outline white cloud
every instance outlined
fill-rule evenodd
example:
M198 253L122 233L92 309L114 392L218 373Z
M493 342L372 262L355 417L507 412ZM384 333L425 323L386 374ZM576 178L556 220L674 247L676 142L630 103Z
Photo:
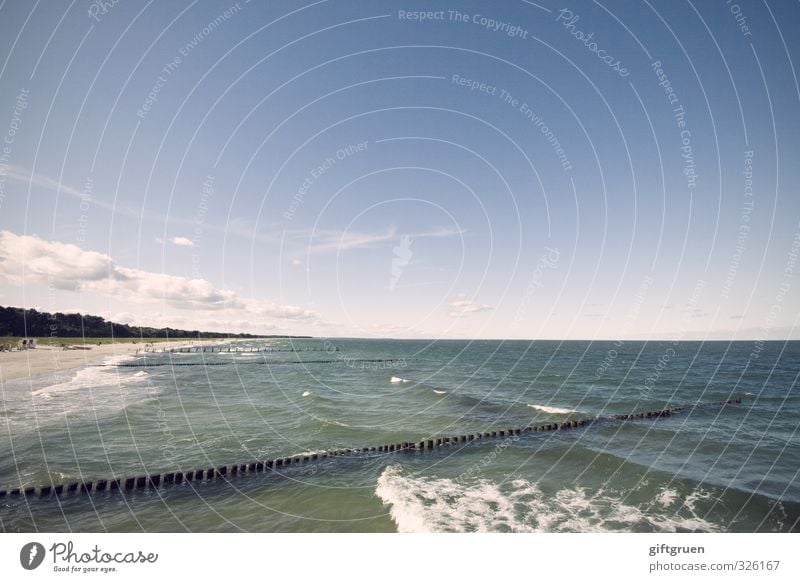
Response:
M194 242L186 237L176 236L171 239L171 241L174 245L188 247L194 247Z
M245 318L251 317L319 321L319 317L315 312L296 306L281 305L268 301L240 297L234 291L216 288L212 283L204 279L192 279L119 266L107 255L92 251L86 251L75 245L46 241L35 236L19 235L6 231L0 231L0 279L23 286L40 284L78 291L94 291L122 298L134 304L164 302L175 308L208 311L226 310L226 316Z
M80 285L88 285L113 276L114 267L110 257L98 252L86 251L75 245L45 241L34 236L19 236L7 231L0 231L0 278L22 285L31 282L48 284L63 289L75 289Z
M449 305L448 315L452 317L462 317L469 314L493 310L493 307L478 303L468 298L463 294L459 294Z

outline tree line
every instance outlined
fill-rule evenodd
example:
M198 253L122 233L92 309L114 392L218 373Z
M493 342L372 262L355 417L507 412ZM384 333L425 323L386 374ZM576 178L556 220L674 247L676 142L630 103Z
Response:
M193 330L182 330L168 327L160 328L134 326L107 321L103 317L76 313L51 313L28 309L0 306L0 336L31 337L59 337L132 338L241 338L280 337L305 337L296 336L257 335L240 333L224 333Z

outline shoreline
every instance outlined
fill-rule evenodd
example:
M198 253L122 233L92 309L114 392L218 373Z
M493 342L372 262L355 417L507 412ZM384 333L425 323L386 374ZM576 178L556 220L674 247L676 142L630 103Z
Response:
M10 380L31 379L71 370L81 369L110 357L128 355L133 356L149 342L134 342L109 343L94 346L89 350L64 350L60 348L43 346L33 349L10 352L0 352L0 384ZM174 348L223 343L221 339L206 339L202 340L181 340L154 343L156 350Z

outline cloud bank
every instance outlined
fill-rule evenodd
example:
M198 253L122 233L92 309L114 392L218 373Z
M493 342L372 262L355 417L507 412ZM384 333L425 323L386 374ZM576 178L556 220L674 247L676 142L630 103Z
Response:
M300 307L243 297L230 290L216 288L212 283L204 279L193 279L120 266L107 254L84 250L75 245L45 240L32 235L17 235L8 231L0 231L0 280L23 286L44 285L70 291L92 291L115 296L134 303L166 303L177 309L212 311L226 310L226 316L254 317L312 321L321 321L317 313Z

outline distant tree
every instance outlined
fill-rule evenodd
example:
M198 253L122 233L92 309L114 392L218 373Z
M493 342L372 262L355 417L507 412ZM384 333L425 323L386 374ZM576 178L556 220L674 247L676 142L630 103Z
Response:
M143 338L225 338L292 337L308 337L306 336L291 336L259 335L236 333L202 332L197 330L182 330L171 328L138 327L106 321L103 317L76 313L69 314L40 312L36 310L0 306L0 336L33 337L54 337Z

